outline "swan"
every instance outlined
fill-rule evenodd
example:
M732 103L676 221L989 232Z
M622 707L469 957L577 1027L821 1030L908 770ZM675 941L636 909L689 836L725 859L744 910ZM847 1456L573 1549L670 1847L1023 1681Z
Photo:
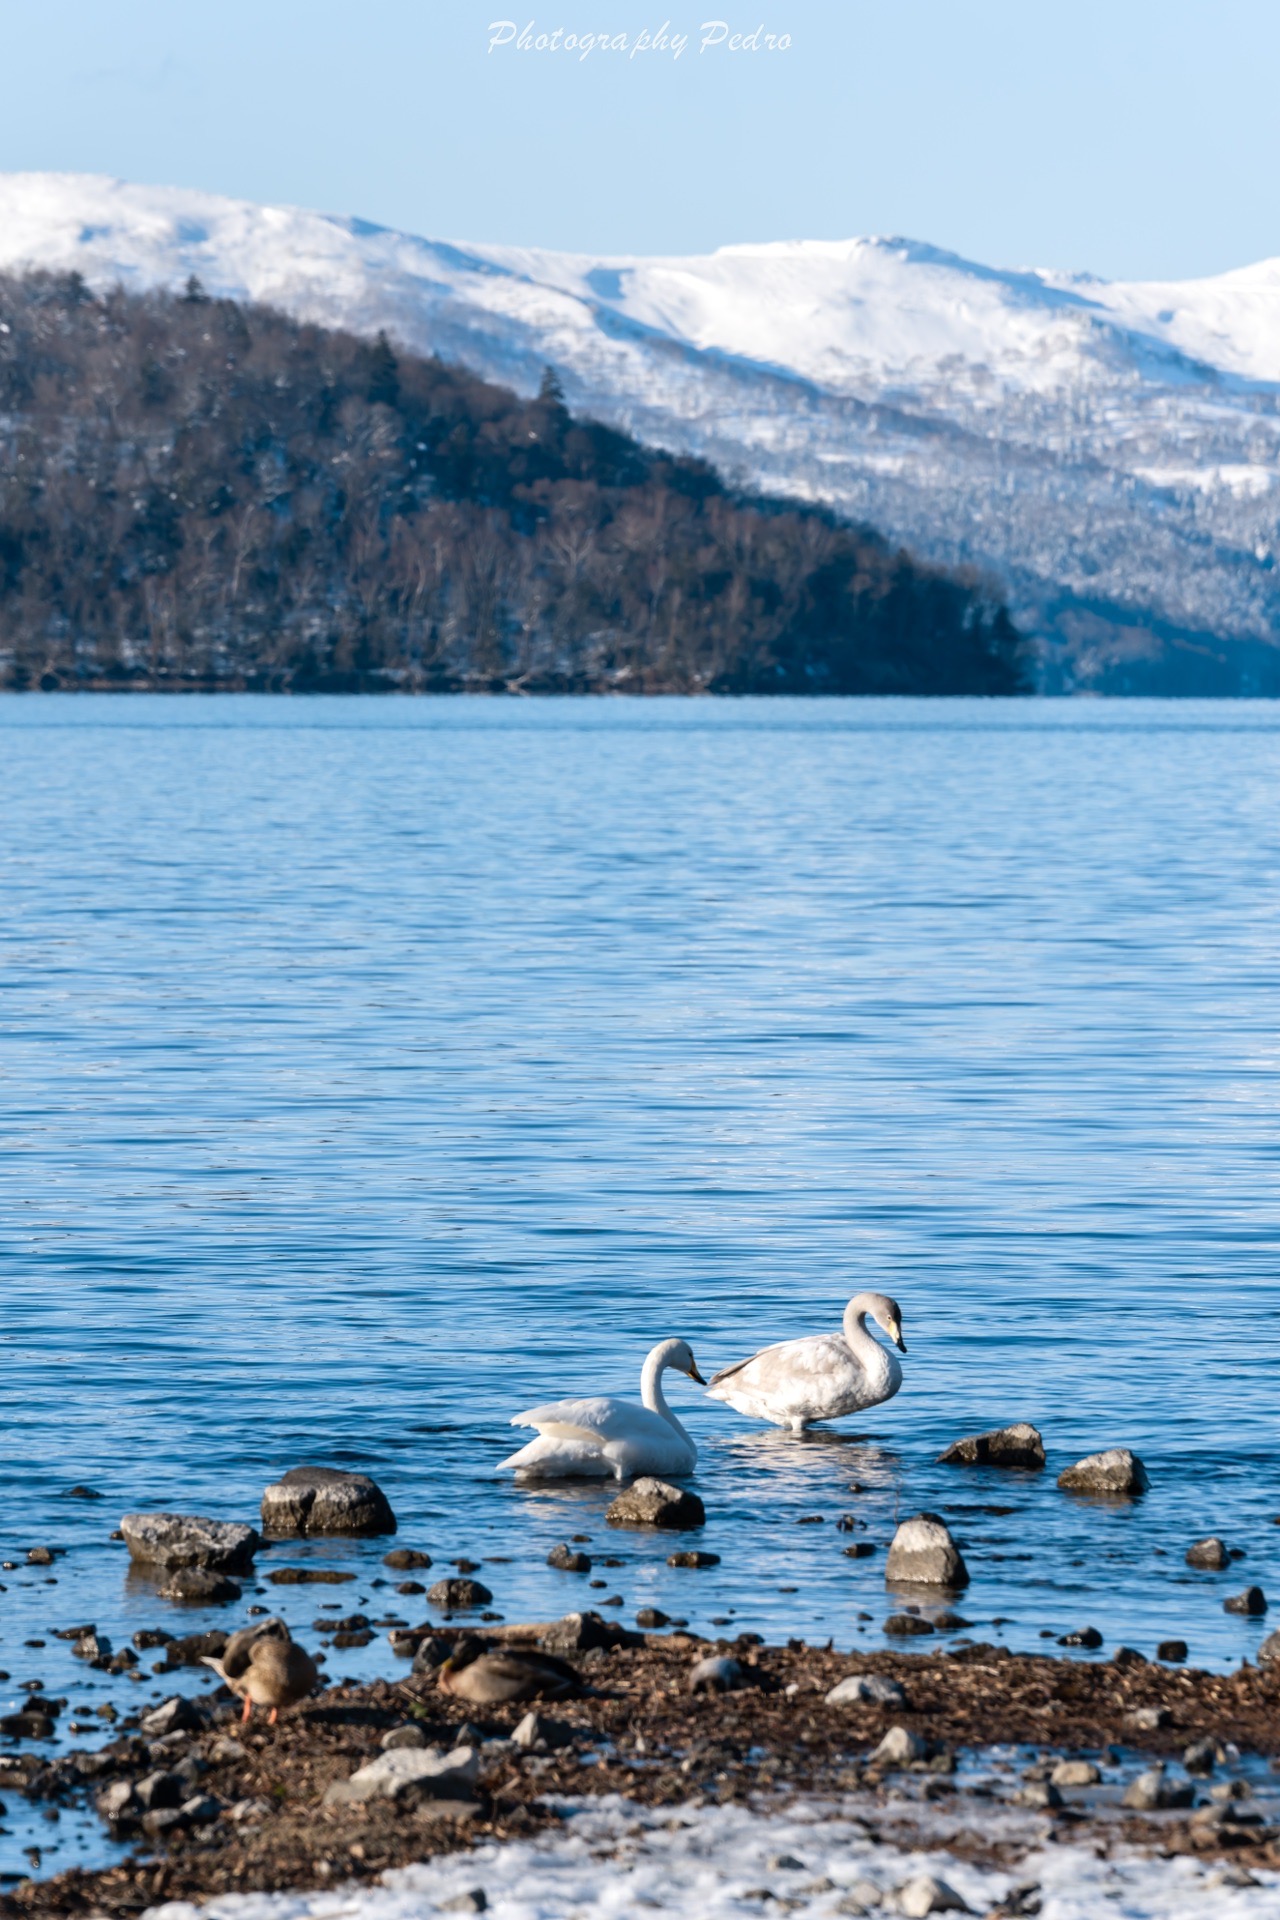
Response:
M799 1338L763 1349L750 1358L714 1373L708 1394L746 1414L799 1433L814 1423L833 1419L885 1402L898 1392L904 1375L896 1354L882 1346L867 1330L866 1317L871 1316L904 1353L900 1308L893 1299L876 1292L862 1292L849 1301L843 1317L842 1333Z
M549 1403L513 1417L511 1425L537 1428L537 1437L499 1464L529 1478L626 1478L643 1475L684 1476L693 1472L697 1457L695 1444L668 1405L662 1391L661 1376L668 1367L680 1371L700 1385L705 1385L686 1341L671 1338L654 1347L646 1359L641 1376L642 1407L618 1398L604 1396Z

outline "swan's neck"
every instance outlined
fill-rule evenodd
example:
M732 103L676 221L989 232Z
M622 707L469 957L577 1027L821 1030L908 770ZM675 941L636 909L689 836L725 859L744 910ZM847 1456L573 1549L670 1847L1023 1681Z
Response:
M691 1445L690 1437L668 1404L662 1390L661 1377L668 1365L668 1357L660 1347L649 1354L642 1371L641 1382L641 1395L644 1406L667 1421L680 1436Z
M883 1377L891 1380L896 1375L901 1379L901 1369L896 1356L877 1341L868 1331L866 1323L868 1309L858 1298L849 1303L844 1318L843 1331L846 1342L855 1358L872 1379Z

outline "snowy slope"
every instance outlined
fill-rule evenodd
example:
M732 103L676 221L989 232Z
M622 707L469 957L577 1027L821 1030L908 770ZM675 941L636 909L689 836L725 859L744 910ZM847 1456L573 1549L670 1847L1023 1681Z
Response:
M656 441L703 453L744 482L827 500L927 554L991 571L1044 642L1045 684L1214 691L1280 688L1280 259L1187 283L1110 283L1086 275L992 269L910 240L880 239L736 246L691 259L604 259L428 241L352 220L86 176L0 176L0 267L78 268L93 284L178 285L194 271L211 291L272 302L304 317L392 335L527 388L553 363L573 403Z

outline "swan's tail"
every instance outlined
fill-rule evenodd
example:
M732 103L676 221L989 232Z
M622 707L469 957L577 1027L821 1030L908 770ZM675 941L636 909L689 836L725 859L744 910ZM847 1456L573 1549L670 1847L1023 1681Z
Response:
M518 1474L547 1478L574 1477L610 1477L616 1472L613 1462L604 1455L598 1446L564 1437L541 1434L500 1463L497 1470L512 1469Z

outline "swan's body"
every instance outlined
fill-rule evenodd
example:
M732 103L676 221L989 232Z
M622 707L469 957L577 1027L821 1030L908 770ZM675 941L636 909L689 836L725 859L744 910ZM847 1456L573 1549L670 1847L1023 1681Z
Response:
M798 1432L815 1423L834 1419L882 1403L897 1394L904 1376L896 1354L882 1346L866 1329L866 1317L872 1317L904 1353L900 1310L892 1298L871 1292L855 1295L845 1310L842 1333L796 1339L763 1349L752 1357L714 1374L708 1393L747 1415Z
M210 1667L244 1703L242 1719L247 1722L255 1705L270 1708L269 1723L275 1725L280 1707L296 1703L311 1694L318 1680L318 1670L310 1655L292 1639L284 1622L274 1616L253 1627L243 1629L232 1635L220 1658L204 1657L202 1663Z
M642 1475L677 1478L694 1472L697 1447L665 1401L660 1375L670 1366L705 1385L685 1341L670 1339L651 1350L640 1376L642 1405L609 1396L553 1402L513 1417L511 1425L537 1428L537 1438L499 1464L529 1478L614 1478L619 1480Z

